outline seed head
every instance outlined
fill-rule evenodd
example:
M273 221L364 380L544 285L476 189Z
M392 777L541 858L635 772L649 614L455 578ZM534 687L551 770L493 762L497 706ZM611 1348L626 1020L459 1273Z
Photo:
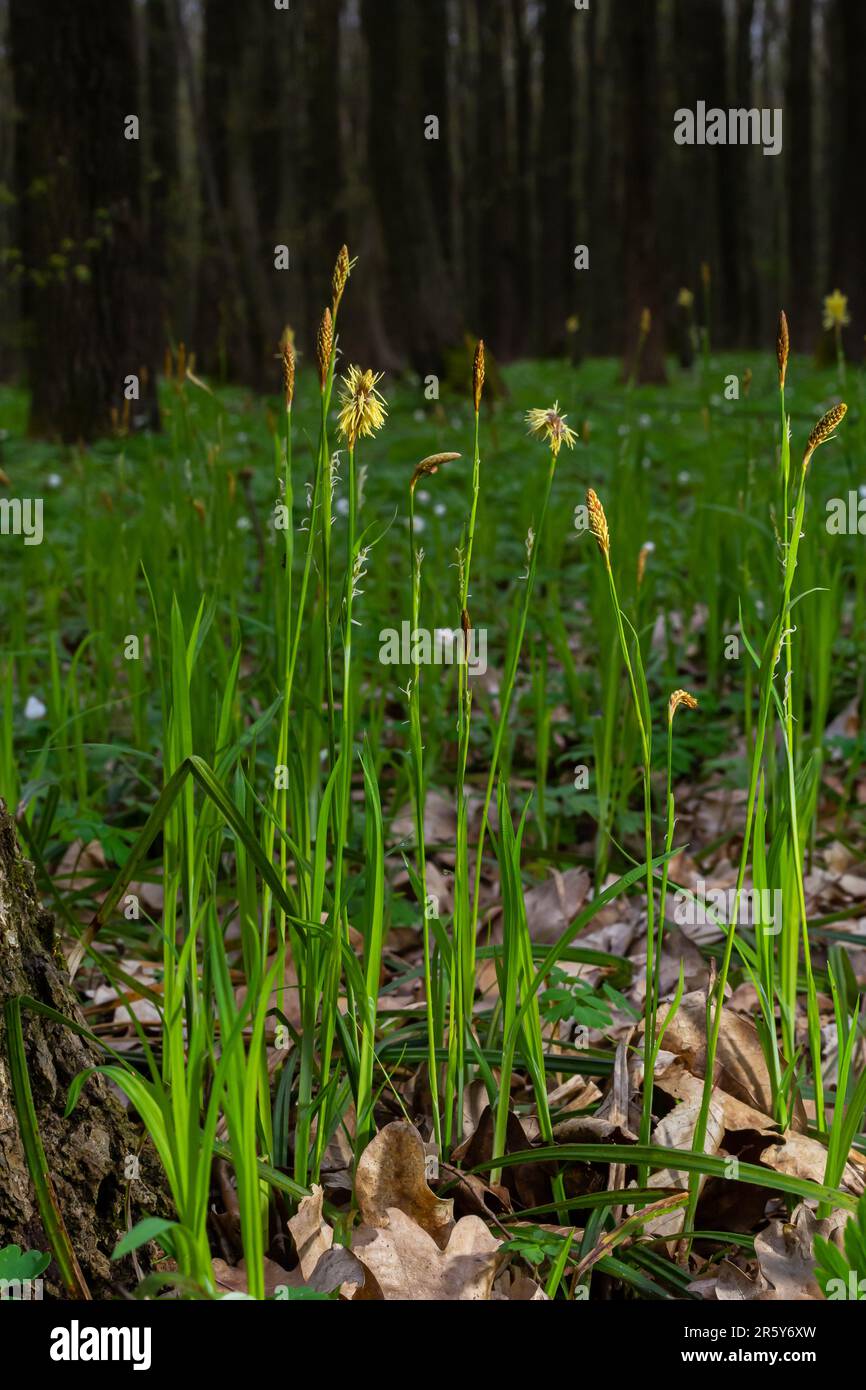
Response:
M672 723L675 714L678 708L682 706L690 710L698 709L698 701L688 692L683 689L678 689L671 694L669 702L669 723Z
M694 302L694 295L693 291L686 287L682 287L679 291L677 299L678 306L689 311L692 309Z
M461 455L454 453L440 453L428 457L421 461L414 470L410 484L410 489L413 493L420 478L424 476L435 474L443 464L460 459Z
M531 409L525 417L529 428L529 433L535 437L548 441L554 458L557 458L563 443L570 449L574 447L577 437L574 431L566 425L567 416L560 414L558 401L549 409Z
M609 565L610 549L610 537L608 525L602 503L593 489L589 488L586 494L586 504L589 516L589 524L590 530L597 542L600 551Z
M356 366L350 366L342 384L339 427L346 439L350 448L354 448L359 438L372 435L384 425L387 414L384 400L376 388L382 374L374 374L371 370L363 371Z
M784 310L780 310L777 339L777 356L780 387L784 387L790 348L790 342L788 321Z
M333 321L330 308L326 307L319 328L317 338L317 358L322 392L324 392L327 382L333 345Z
M483 338L478 343L475 351L473 369L473 394L475 413L479 413L485 377L485 350Z
M648 307L644 307L641 312L640 321L640 333L643 338L648 337L651 331L652 319L651 311Z
M829 440L847 412L847 404L839 403L830 409L818 422L809 435L802 468L806 469L813 453L819 446Z
M711 283L711 271L709 263L705 261L701 263L701 278L704 289L709 290Z

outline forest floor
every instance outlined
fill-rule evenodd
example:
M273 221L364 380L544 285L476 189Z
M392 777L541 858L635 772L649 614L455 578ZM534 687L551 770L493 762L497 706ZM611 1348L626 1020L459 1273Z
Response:
M861 368L822 370L792 357L783 408L791 417L791 469L780 463L780 400L776 356L708 356L661 387L624 388L611 361L488 364L475 472L471 354L434 401L422 380L380 381L388 421L350 453L337 431L339 380L324 440L316 372L299 371L286 470L284 402L178 373L161 383L163 433L63 449L25 439L26 394L0 388L0 497L42 498L42 544L4 533L0 586L0 782L74 978L90 1040L163 1165L176 1213L137 1224L132 1173L130 1231L118 1231L118 1288L144 1295L469 1299L761 1299L851 1297L866 1271L866 1057L860 996L866 980L866 742L863 731L866 601L866 431ZM557 401L577 439L554 451L527 433L526 413ZM801 471L809 431L841 399L850 411ZM585 500L588 487L600 497L610 542ZM468 677L455 656L466 634L476 663ZM147 1278L122 1257L146 1252Z

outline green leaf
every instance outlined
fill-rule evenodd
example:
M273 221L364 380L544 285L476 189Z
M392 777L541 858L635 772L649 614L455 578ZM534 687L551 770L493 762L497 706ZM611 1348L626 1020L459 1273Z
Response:
M37 1251L22 1252L18 1245L10 1245L0 1248L0 1281L22 1281L34 1279L41 1275L50 1263L51 1258L49 1254Z
M172 1238L166 1239L166 1233L178 1229L178 1223L167 1219L155 1217L147 1217L135 1224L121 1239L116 1245L111 1258L117 1260L137 1249L149 1241L156 1240L169 1256L174 1254L174 1242Z

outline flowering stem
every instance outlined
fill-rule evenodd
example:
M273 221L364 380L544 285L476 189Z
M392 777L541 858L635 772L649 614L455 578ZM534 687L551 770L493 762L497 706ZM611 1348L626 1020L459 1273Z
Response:
M455 895L452 933L454 954L449 1005L448 1064L446 1075L445 1120L446 1143L450 1145L452 1129L455 1123L458 1137L462 1137L462 1098L466 1036L471 1027L474 996L474 931L469 921L468 900L468 814L465 793L465 780L469 748L472 696L468 674L468 652L469 632L463 627L464 660L458 664L458 758L456 796L458 816L457 837L458 862L455 869ZM477 407L475 413L472 494L466 552L462 569L459 596L462 623L468 608L471 566L480 486L480 412Z
M413 661L411 681L408 694L410 719L411 760L413 773L417 868L421 898L426 1015L428 1043L428 1068L435 1141L441 1153L442 1135L437 1068L430 929L428 911L425 833L425 792L420 695L420 660L417 641L413 639ZM414 480L409 489L412 633L417 634L420 618L421 557L415 543Z

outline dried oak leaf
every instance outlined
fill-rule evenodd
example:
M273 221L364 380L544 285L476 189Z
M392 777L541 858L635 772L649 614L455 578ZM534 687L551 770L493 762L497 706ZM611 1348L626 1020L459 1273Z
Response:
M656 1069L655 1088L675 1100L688 1102L703 1095L703 1080L693 1075L681 1059L662 1052ZM724 1109L724 1131L732 1133L749 1130L771 1137L778 1134L778 1126L770 1116L759 1111L721 1090L714 1088L713 1096Z
M701 1107L701 1096L697 1096L676 1106L656 1127L652 1136L652 1144L672 1150L680 1149L689 1150L694 1148L694 1135ZM714 1090L710 1102L704 1151L711 1154L718 1154L724 1133L723 1112L719 1093ZM643 1227L648 1235L672 1237L682 1230L685 1218L685 1209L676 1209L653 1218ZM689 1174L671 1167L652 1174L648 1181L648 1186L686 1191L689 1185ZM700 1188L705 1184L705 1175L701 1175Z
M376 1282L385 1300L438 1301L486 1301L491 1299L494 1280L506 1255L481 1219L473 1216L464 1217L453 1226L447 1245L441 1250L432 1237L401 1209L392 1206L384 1213L386 1224L376 1227L364 1224L355 1231L352 1251Z
M757 1031L753 1023L724 1006L718 1042L714 1082L720 1089L765 1115L772 1114L772 1086ZM703 1077L706 1063L706 996L703 990L684 995L676 1014L667 1027L664 1040L665 1049L682 1057L695 1076ZM799 1131L805 1128L806 1118L801 1106L794 1118L793 1128Z
M245 1262L241 1261L237 1266L232 1266L221 1259L213 1259L213 1266L217 1289L224 1293L248 1293L248 1284ZM265 1257L264 1265L265 1297L273 1297L277 1289L283 1287L298 1288L303 1287L303 1281L298 1270L289 1271Z
M311 1196L303 1198L299 1205L297 1214L288 1220L288 1226L293 1238L303 1279L310 1280L322 1256L333 1246L333 1230L325 1221L323 1215L324 1190L321 1186L313 1185Z
M426 1156L424 1143L417 1129L406 1121L395 1121L385 1126L368 1145L361 1156L355 1173L355 1193L363 1223L369 1227L387 1227L393 1210L400 1210L429 1235L443 1249L453 1226L453 1201L438 1198L426 1182Z
M760 1161L778 1172L823 1183L827 1159L827 1150L820 1142L802 1134L787 1131L760 1153ZM843 1171L840 1186L859 1198L866 1188L866 1161L853 1149Z
M845 1213L835 1212L826 1220L818 1220L804 1203L795 1208L788 1220L774 1219L755 1238L756 1268L752 1265L747 1272L730 1261L723 1262L714 1278L694 1281L690 1287L692 1292L722 1301L804 1301L821 1299L821 1293L814 1277L815 1261L813 1251L815 1234L832 1240L847 1217Z

